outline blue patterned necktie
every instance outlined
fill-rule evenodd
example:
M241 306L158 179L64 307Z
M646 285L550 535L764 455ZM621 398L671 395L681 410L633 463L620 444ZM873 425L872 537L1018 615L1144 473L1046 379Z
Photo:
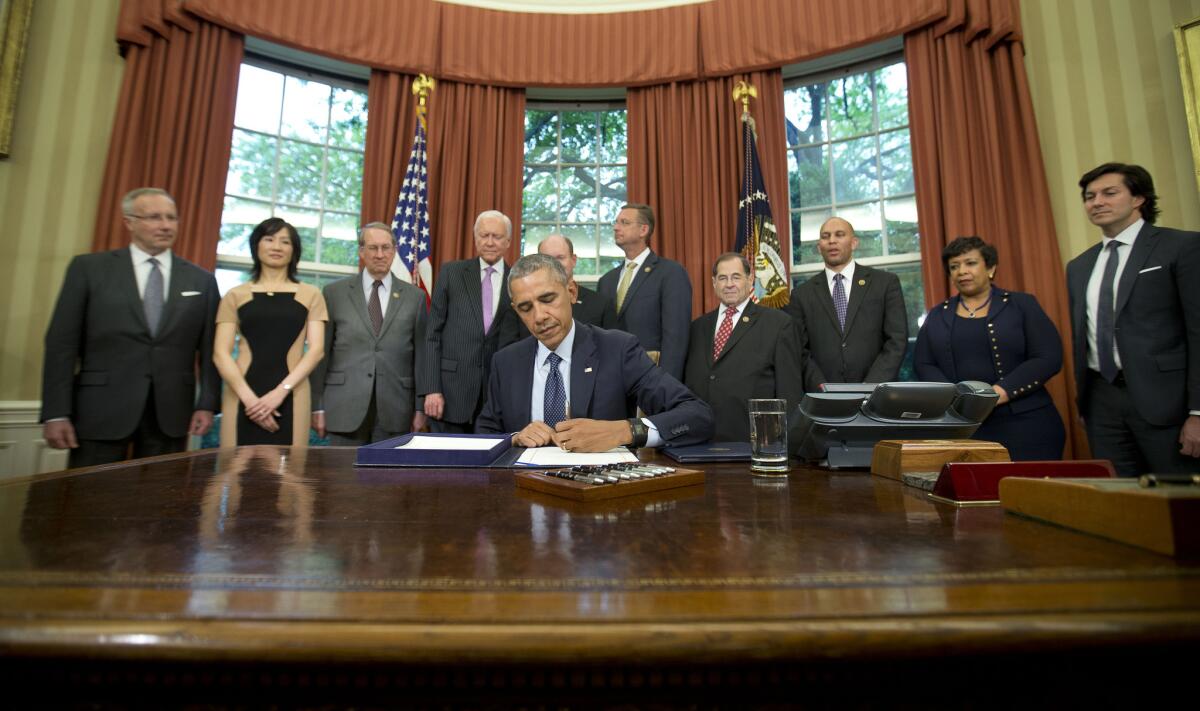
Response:
M839 273L834 276L834 284L832 297L840 328L844 331L848 305L846 293L843 285L844 275Z
M566 395L562 377L559 366L562 361L561 357L552 352L546 360L550 367L547 377L544 390L544 401L543 420L549 427L553 428L565 418L566 402Z
M156 336L164 305L164 284L163 275L158 260L151 257L148 261L151 267L146 283L143 301L145 315L151 336Z
M1110 383L1114 381L1119 373L1114 354L1115 344L1115 279L1119 262L1118 249L1123 243L1113 240L1106 247L1109 253L1101 281L1096 322L1098 361L1101 374Z

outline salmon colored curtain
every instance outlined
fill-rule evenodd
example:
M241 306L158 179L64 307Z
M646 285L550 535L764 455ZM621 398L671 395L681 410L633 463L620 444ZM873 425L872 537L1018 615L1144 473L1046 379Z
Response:
M436 281L437 266L445 262L475 256L472 228L476 216L484 210L495 209L507 214L513 222L513 240L508 256L509 264L519 252L524 141L525 95L523 90L440 81L428 99L428 155L430 218Z
M161 187L175 196L180 217L179 236L173 251L209 270L215 267L224 189L231 147L238 77L243 53L243 37L218 26L194 22L180 14L163 10L161 3L142 2L162 10L151 25L129 25L129 34L145 42L126 44L126 66L103 179L93 242L94 251L126 246L129 237L122 223L120 200L127 191L140 187Z
M392 224L397 200L405 175L415 133L417 97L410 90L415 76L375 70L371 74L368 91L368 116L362 187L361 224L372 222Z
M940 302L952 293L939 255L946 244L960 235L978 235L998 248L1000 260L996 282L1001 286L1034 294L1059 329L1064 345L1064 369L1046 385L1071 431L1066 455L1086 452L1085 436L1078 424L1072 371L1068 302L1034 114L1025 72L1016 0L954 0L947 20L905 36L905 54L909 84L911 130L916 191L921 235L922 266L927 306Z
M711 287L711 268L718 255L735 248L738 200L743 166L742 152L741 105L731 100L735 83L742 79L756 86L759 98L751 103L751 114L756 117L759 155L775 222L787 262L790 245L782 75L778 69L696 82L674 83L629 90L627 97L628 117L628 200L643 202L655 208L657 224L650 245L657 253L683 264L693 283L693 317L717 307L717 299Z

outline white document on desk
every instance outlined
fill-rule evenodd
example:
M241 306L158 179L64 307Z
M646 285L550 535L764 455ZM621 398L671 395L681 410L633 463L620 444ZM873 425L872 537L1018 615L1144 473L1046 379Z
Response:
M516 461L517 466L548 467L602 465L631 462L635 463L639 461L634 453L625 447L617 447L604 452L568 452L557 446L544 446L546 447L527 448Z
M443 436L439 437L415 435L407 442L395 447L395 449L451 450L489 450L503 442L507 437L489 438Z

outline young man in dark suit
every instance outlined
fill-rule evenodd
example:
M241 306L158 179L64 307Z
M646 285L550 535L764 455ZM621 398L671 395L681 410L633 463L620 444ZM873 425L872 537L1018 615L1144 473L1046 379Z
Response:
M632 203L622 206L614 225L615 242L625 254L624 264L613 269L601 277L597 289L616 306L617 328L635 336L653 360L676 379L682 379L691 317L692 288L687 273L679 263L659 256L650 250L649 244L654 228L654 212L648 205Z
M825 383L887 382L896 378L907 346L907 318L899 280L896 275L856 263L853 258L858 241L851 223L834 216L821 225L817 246L826 267L793 291L786 310L796 321L802 344L808 353L805 376L806 391L817 391Z
M178 218L174 199L162 189L142 188L127 193L122 202L125 225L132 239L128 248L77 256L70 263L45 339L42 412L45 439L50 447L70 450L69 467L100 464L185 450L188 435L202 435L210 429L219 398L219 379L212 357L216 310L220 299L214 275L169 251L177 236Z
M508 268L502 257L511 244L512 223L507 216L493 209L478 215L473 229L477 258L443 264L436 280L427 323L426 353L418 378L418 394L424 396L424 408L432 432L470 433L482 405L492 357L501 347L518 340L519 322L511 309L506 277Z
M1200 287L1187 284L1200 275L1200 233L1157 227L1157 199L1151 175L1141 166L1108 162L1085 173L1079 182L1088 219L1102 230L1102 240L1067 264L1077 398L1094 456L1111 460L1120 475L1133 476L1149 472L1196 472L1200 466L1200 368Z
M606 329L616 328L616 313L613 304L606 296L581 286L574 280L573 273L577 261L572 242L562 234L551 234L538 244L538 252L556 259L566 272L575 290L575 300L572 306L573 317L577 320Z
M664 443L683 445L707 441L713 430L713 412L676 379L654 365L633 336L620 331L599 329L572 319L572 295L569 279L559 263L547 255L533 254L518 260L509 277L513 308L533 335L496 353L488 384L488 397L475 427L479 433L514 433L513 444L528 447L555 444L571 451L604 451L621 445L654 446ZM648 414L643 418L633 417L635 405Z
M750 432L747 400L751 398L781 398L786 400L789 408L794 408L805 394L801 380L802 360L798 334L792 319L782 311L757 305L749 298L755 286L750 264L742 254L730 252L721 255L714 264L712 282L721 307L698 318L691 325L685 383L690 390L712 407L716 416L715 441L748 441Z
M415 376L418 360L425 355L426 298L422 290L391 275L396 249L390 226L379 222L366 224L360 231L358 253L365 267L360 273L328 284L323 291L329 315L324 358L310 377L313 403L312 425L320 437L328 434L331 446L359 446L421 429L426 421L416 394Z

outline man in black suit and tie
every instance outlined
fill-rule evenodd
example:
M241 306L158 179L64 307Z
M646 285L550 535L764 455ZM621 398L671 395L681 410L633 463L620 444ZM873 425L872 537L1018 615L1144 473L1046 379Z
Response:
M424 357L426 304L425 292L392 276L391 270L396 250L394 238L388 225L374 221L360 229L358 254L365 267L359 274L328 284L323 291L329 315L324 358L317 366L310 378L313 402L312 427L336 446L358 446L422 429L426 420L416 393L415 376L418 358Z
M691 317L692 289L687 273L679 263L659 256L650 250L649 245L655 222L653 210L647 205L632 203L623 206L614 225L615 243L625 252L625 264L613 269L600 278L598 291L612 301L616 308L617 318L616 328L633 334L654 361L676 379L682 379Z
M571 282L559 263L547 255L526 255L515 264L509 279L514 311L533 335L496 353L488 384L488 398L475 427L479 433L514 433L513 444L528 447L556 444L570 451L605 451L621 445L654 446L664 443L683 445L706 441L713 431L713 411L673 377L655 366L632 335L620 331L600 329L573 319ZM645 418L633 417L635 405L648 414Z
M444 264L437 278L430 306L427 333L426 358L419 371L418 393L424 396L424 408L432 432L471 433L485 396L485 388L494 352L518 339L519 323L510 306L506 276L508 268L502 257L511 244L512 221L501 212L490 210L478 215L473 230L477 258Z
M798 404L804 393L801 377L803 366L798 334L792 318L781 311L760 306L749 299L754 287L754 279L749 261L739 253L729 252L719 256L713 268L713 287L722 306L698 318L691 325L685 383L690 390L712 407L716 416L715 441L748 441L750 432L747 400L751 398L783 398L791 408Z
M1133 476L1150 472L1197 472L1200 466L1200 367L1200 288L1188 282L1200 276L1200 233L1154 226L1159 210L1150 173L1138 165L1107 163L1085 173L1079 183L1089 220L1102 229L1102 240L1066 265L1073 335L1073 351L1078 403L1094 456L1111 460L1120 476Z
M209 430L219 399L219 378L212 359L215 319L219 296L214 275L170 252L177 235L178 218L174 198L159 188L142 188L129 192L122 201L125 225L132 239L128 248L77 256L70 263L45 339L42 414L45 440L52 448L70 448L69 466L78 467L121 461L129 456L140 457L183 451L189 434L202 435Z
M804 382L807 391L817 391L826 383L886 382L896 379L907 345L907 319L900 282L896 275L856 263L852 256L859 243L851 224L843 219L832 216L821 227L817 246L826 267L793 291L786 310L795 319L802 345L808 354Z
M573 278L573 271L577 262L572 242L562 234L551 234L538 244L538 253L549 256L557 260L566 272L574 289L575 300L572 306L573 317L577 320L607 329L616 328L616 313L612 302L603 295L579 285Z

